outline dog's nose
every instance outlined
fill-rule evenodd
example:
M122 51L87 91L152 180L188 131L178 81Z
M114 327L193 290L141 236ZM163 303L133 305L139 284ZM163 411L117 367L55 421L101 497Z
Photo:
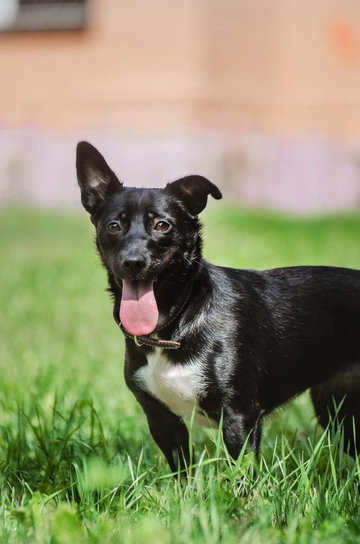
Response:
M123 259L122 264L124 270L130 273L134 276L135 276L139 273L145 268L146 264L146 262L144 258L140 256L136 255L131 255L133 256L128 256Z

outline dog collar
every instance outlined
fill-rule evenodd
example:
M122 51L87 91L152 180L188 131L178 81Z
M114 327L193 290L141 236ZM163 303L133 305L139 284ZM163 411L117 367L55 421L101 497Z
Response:
M124 334L126 338L129 338L133 340L137 346L141 347L142 345L146 345L152 347L159 347L165 349L179 349L181 345L180 342L171 341L167 340L162 340L149 337L151 336L145 335L139 336L135 335L131 335L123 326L120 321L119 326L121 330Z
M125 336L125 337L133 340L137 346L141 347L142 345L146 345L152 347L159 347L163 349L179 349L181 346L180 342L173 341L167 340L163 340L152 338L148 335L143 335L139 336L130 334L124 327L120 321L118 326ZM152 332L156 333L163 329L175 320L181 312L185 306L189 298L190 294L193 284L193 279L192 279L186 292L184 297L181 301L178 308L165 324L158 328L157 328Z

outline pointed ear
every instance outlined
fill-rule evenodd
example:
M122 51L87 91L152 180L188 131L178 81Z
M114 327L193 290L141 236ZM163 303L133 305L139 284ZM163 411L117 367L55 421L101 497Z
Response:
M122 184L111 169L110 169L102 155L88 142L82 141L77 145L76 160L76 166L78 182L81 190L81 199L84 207L91 215L95 212L98 206L104 199L106 195L122 191Z
M209 194L216 199L221 199L222 195L217 186L204 177L196 175L191 175L167 184L166 189L182 200L192 216L198 215L205 207L207 203L207 198Z

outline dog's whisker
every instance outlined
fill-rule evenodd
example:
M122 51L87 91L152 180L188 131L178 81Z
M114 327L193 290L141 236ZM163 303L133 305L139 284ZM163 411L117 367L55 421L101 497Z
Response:
M91 280L98 269L101 268L101 262L96 261L91 264L88 267L84 268L83 272L90 271L90 273L87 278L87 284L89 284L90 280Z

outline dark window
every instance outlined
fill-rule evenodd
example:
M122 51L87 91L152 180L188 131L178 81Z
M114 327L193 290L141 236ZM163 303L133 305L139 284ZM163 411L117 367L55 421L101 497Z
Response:
M77 30L85 27L86 19L86 0L0 0L0 31L24 31L47 30Z

